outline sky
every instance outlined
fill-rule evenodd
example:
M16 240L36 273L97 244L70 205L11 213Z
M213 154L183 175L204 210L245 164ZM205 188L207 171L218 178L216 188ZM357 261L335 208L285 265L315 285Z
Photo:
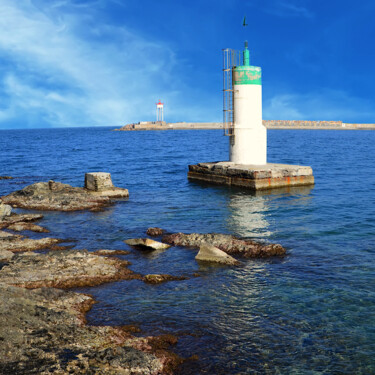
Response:
M159 99L165 103L164 116L167 122L199 122L222 121L222 48L242 49L244 41L248 40L252 64L262 68L263 92L263 118L277 120L339 120L350 123L375 123L375 1L319 0L118 0L0 0L0 129L94 126L119 126L138 121L152 121L156 119L156 103ZM245 14L248 26L241 26Z

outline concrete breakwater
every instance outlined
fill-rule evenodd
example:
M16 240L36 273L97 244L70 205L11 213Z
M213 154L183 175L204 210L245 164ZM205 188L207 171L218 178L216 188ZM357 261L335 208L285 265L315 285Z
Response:
M345 123L341 121L315 121L293 120L263 120L263 124L269 129L320 129L343 130L351 130L355 129L360 130L375 130L375 124ZM180 122L176 123L156 122L139 122L130 124L114 130L119 131L134 131L157 130L178 130L201 129L223 129L223 122Z

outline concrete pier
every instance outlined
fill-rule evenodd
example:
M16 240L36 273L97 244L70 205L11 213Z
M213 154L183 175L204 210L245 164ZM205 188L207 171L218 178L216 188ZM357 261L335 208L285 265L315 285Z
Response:
M236 164L232 162L210 162L208 163L200 163L193 165L189 165L188 178L192 180L199 180L224 185L229 185L242 187L253 190L265 190L284 187L314 185L314 178L312 168L308 166L304 166L268 163L264 165L248 165Z

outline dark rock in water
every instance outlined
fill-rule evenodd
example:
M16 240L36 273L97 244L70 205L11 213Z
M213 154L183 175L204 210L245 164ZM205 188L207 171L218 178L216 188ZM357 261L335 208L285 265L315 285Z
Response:
M11 285L29 288L49 287L64 288L83 287L99 285L109 282L120 280L142 279L142 277L127 268L129 262L123 260L95 255L84 250L70 250L72 251L51 252L47 254L39 254L31 253L20 254L12 258L8 265L4 266L0 271L0 282L6 283Z
M146 234L150 236L156 237L158 236L162 236L165 232L162 228L154 227L150 227L149 229L148 227Z
M91 296L50 288L31 290L15 287L0 283L0 359L0 374L132 374L172 374L175 367L182 360L176 355L168 351L170 346L175 344L176 340L163 337L135 337L120 327L99 326L85 326L85 314L91 307L94 302Z
M10 204L11 206L29 209L66 211L85 210L95 209L109 205L113 202L108 197L104 196L96 195L83 188L75 187L66 184L50 181L48 182L41 182L30 185L21 190L12 193L6 196L2 197L4 203Z
M262 258L274 256L280 256L285 255L286 251L285 248L278 244L264 244L249 240L240 239L230 235L214 233L204 234L195 233L189 234L180 233L176 233L162 236L162 241L175 246L183 246L187 247L198 248L205 244L209 244L216 247L230 255L236 255L248 258Z
M101 249L92 253L92 254L104 256L110 256L123 255L127 255L131 253L129 251L121 250L115 250Z
M10 176L0 176L0 180L9 180L14 178Z
M183 276L174 276L166 274L151 274L144 276L144 282L152 284L158 284L169 281L175 281L186 280L187 278Z

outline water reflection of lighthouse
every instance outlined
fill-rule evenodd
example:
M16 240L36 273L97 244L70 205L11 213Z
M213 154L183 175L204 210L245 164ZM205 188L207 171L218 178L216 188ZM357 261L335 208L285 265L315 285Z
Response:
M239 193L230 197L229 205L228 206L230 213L228 220L228 226L231 231L237 235L243 237L268 237L273 233L268 230L270 225L266 218L268 209L268 206L265 197L262 195L251 195Z

